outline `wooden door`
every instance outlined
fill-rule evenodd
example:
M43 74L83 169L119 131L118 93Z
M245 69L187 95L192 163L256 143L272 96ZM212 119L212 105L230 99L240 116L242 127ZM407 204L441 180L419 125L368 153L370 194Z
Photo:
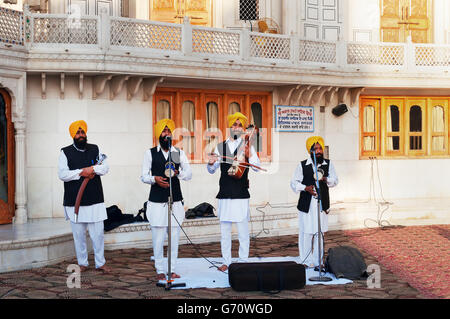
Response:
M212 26L212 0L151 0L150 13L150 19L152 20L171 23L183 23L183 16L189 16L190 18L191 24L203 26Z
M411 36L412 41L415 43L428 43L432 42L432 0L380 0L381 8L380 7L381 14L380 22L381 42L406 42L408 37Z
M14 154L15 150L14 145L14 130L11 118L11 99L8 93L4 89L0 89L0 224L6 224L11 223L14 215L15 205L14 199L15 189Z

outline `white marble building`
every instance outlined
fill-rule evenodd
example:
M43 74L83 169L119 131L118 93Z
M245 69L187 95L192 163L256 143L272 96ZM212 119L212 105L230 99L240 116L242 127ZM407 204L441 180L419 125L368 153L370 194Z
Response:
M126 213L136 214L148 196L149 188L139 180L144 151L154 145L153 126L159 116L170 115L183 130L178 146L195 148L191 155L193 179L182 185L186 209L205 201L215 205L219 176L207 174L203 151L210 141L203 131L209 128L224 130L224 119L230 111L239 108L264 129L260 156L268 173L250 173L251 204L254 233L265 227L271 229L270 235L296 233L296 197L288 184L297 164L306 157L305 142L310 135L324 136L330 160L334 161L340 182L331 192L330 228L335 229L375 226L382 220L395 224L447 223L450 200L449 106L450 100L450 2L445 0L264 0L248 1L228 0L170 1L148 0L94 0L28 1L29 8L22 9L25 1L4 1L0 2L0 92L3 97L4 139L9 151L4 157L9 166L7 179L3 179L5 194L0 200L0 221L21 224L43 219L63 218L63 185L57 176L57 160L60 149L72 142L67 129L72 120L87 120L89 141L98 145L109 156L110 172L103 180L106 205L116 204ZM276 129L276 105L314 107L314 132L280 132ZM218 239L219 229L215 222L187 221L193 239ZM131 240L132 236L116 233L109 247ZM346 104L349 111L339 117L330 111L339 104ZM264 207L265 215L255 208L268 204L290 208ZM240 20L245 15L253 15L257 21Z

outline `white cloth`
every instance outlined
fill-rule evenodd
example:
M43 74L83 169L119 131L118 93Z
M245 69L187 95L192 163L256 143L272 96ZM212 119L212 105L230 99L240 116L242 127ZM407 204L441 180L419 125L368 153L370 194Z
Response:
M80 206L78 216L78 222L83 223L93 223L105 220L107 219L106 207L104 203L99 203L94 205L84 206ZM61 150L58 163L58 176L63 182L67 182L75 180L79 180L81 178L80 174L83 170L81 169L70 170L68 166L68 161L65 153ZM94 171L97 175L102 176L108 173L109 169L109 165L107 160L104 160L102 164L94 166ZM76 217L74 213L74 206L64 206L65 218L72 222L76 222ZM74 148L81 152L84 152L84 150L77 149L74 145Z
M168 261L164 259L164 248L163 248L166 237L168 237L168 227L158 227L152 226L152 240L153 250L155 261L155 266L157 274L163 273L167 273ZM179 239L180 227L171 227L171 272L174 273L176 269L178 254Z
M148 201L147 206L147 216L151 225L154 226L168 226L168 207L167 203L157 203ZM147 150L144 155L142 170L141 181L146 184L155 185L155 176L153 176L151 171L152 163L152 159L151 150ZM180 166L178 178L181 180L187 181L192 178L192 171L184 151L180 149ZM184 221L185 213L183 205L181 201L173 202L172 219L171 221L172 227L177 227L179 222L180 226ZM166 160L168 159L168 152L161 150ZM176 152L177 150L172 145L171 151ZM158 144L157 150L158 152L162 149Z
M303 262L309 266L318 266L318 261L319 257L318 252L318 237L315 235L314 242L314 247L312 247L312 236L318 232L318 218L317 199L312 196L308 213L306 213L299 211L299 253L301 261L307 260ZM291 180L291 188L295 193L299 193L305 190L306 185L302 184L303 176L303 171L301 162L297 167ZM327 178L327 185L332 188L338 184L338 178L334 166L330 160L329 174ZM323 233L328 231L328 215L322 211L320 212L321 230ZM313 172L315 168L312 160L309 157L305 165L312 165ZM325 161L320 165L319 163L318 168L327 165ZM322 257L323 255L323 240L322 242Z
M89 233L92 243L94 251L95 259L95 265L97 269L102 266L106 263L104 256L104 225L102 220L98 222L92 223L71 222L71 224L73 235L76 253L78 265L83 266L88 266L88 255L86 241L86 229L88 229Z
M245 218L249 219L249 199L218 199L218 208L217 210L220 221L237 222L242 222ZM233 153L240 144L242 140L241 137L235 140L230 138L225 141L231 153ZM220 165L220 154L216 145L214 153L219 156L219 159L212 165L207 165L207 169L210 174L214 174ZM260 166L260 160L253 146L251 146L250 154L249 163L253 165ZM253 167L251 168L255 171L259 170Z
M232 222L220 222L221 234L221 249L223 260L223 264L230 266L232 259L231 251L232 243ZM243 221L235 223L237 227L238 232L239 246L239 262L247 262L249 255L250 240L249 233L248 220L244 219Z
M175 289L208 288L230 288L228 272L224 272L218 271L216 267L212 267L211 263L219 266L222 261L218 258L208 256L207 259L203 258L179 258L179 262L185 266L176 273L182 277L174 280L173 284L181 283L185 283L186 287L178 287L172 289ZM318 282L310 281L309 278L318 276L320 274L314 271L311 267L306 270L306 285L338 285L352 283L352 281L344 278L337 279L332 273L326 273L325 276L332 278L332 281L326 282ZM299 257L251 257L247 262L280 262L293 261L299 263ZM233 263L237 260L233 258ZM159 282L163 283L166 281L161 281Z

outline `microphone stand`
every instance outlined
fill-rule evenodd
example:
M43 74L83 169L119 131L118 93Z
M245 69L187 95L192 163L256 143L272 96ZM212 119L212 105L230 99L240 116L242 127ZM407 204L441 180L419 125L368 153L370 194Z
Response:
M309 278L310 281L317 282L327 282L332 280L332 278L326 276L322 276L322 240L321 221L320 217L321 211L321 200L320 187L318 177L318 171L315 151L312 151L314 159L315 177L316 182L317 200L317 207L318 225L318 229L317 236L318 234L318 238L319 266L319 276L317 276Z
M186 285L185 283L181 283L173 284L171 265L171 221L173 205L172 182L172 173L175 169L175 167L172 168L172 161L171 152L172 142L171 138L168 138L169 144L168 160L169 162L169 187L168 210L168 244L167 248L168 268L166 283L157 283L157 287L163 287L167 290L178 287L185 287Z

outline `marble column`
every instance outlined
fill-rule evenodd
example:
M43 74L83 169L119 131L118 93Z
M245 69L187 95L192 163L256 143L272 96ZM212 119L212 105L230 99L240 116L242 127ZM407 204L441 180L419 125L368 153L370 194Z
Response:
M14 220L14 224L21 224L26 223L28 218L26 205L27 203L26 180L26 123L25 119L19 119L14 122L15 134L15 200L16 208Z

